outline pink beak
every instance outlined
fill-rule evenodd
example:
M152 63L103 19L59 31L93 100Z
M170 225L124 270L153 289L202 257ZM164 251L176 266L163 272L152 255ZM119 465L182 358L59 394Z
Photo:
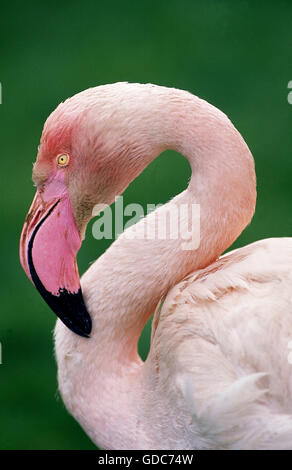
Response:
M37 191L23 227L20 243L20 257L23 268L43 298L54 312L70 330L81 336L88 337L91 331L91 319L86 308L82 295L76 258L77 253L81 245L80 235L76 226L70 201L68 190L64 183L53 179L46 186L44 192Z

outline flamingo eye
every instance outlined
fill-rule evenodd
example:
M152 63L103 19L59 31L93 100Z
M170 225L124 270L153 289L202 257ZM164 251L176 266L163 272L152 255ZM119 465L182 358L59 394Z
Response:
M69 155L65 154L62 154L57 157L57 163L59 167L64 167L68 165L69 163Z

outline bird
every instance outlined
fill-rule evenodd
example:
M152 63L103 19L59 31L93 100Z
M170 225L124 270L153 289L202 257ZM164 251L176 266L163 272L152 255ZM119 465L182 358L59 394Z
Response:
M213 105L187 91L150 84L120 82L87 89L62 102L49 116L44 126L33 172L36 194L25 221L20 242L20 259L25 272L49 306L58 317L54 334L59 390L67 410L99 448L121 450L292 449L292 379L289 343L292 338L292 238L285 237L264 239L232 251L227 251L251 220L255 211L257 191L254 159L246 142L227 116ZM86 235L86 229L97 205L110 205L157 156L168 149L180 152L189 162L192 173L187 189L125 230L79 279L76 255ZM183 206L188 209L178 219L180 226L178 237L169 225L165 237L157 237L157 219L166 219ZM153 315L151 345L147 359L143 362L137 351L137 344L144 326ZM199 215L192 216L192 207L199 207Z

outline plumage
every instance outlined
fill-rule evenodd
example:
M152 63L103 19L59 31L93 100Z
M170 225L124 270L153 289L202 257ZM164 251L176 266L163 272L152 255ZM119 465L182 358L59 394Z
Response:
M63 170L77 227L82 237L95 204L109 203L163 150L171 148L182 153L190 161L192 176L188 188L170 202L125 231L82 277L81 284L84 301L92 320L92 332L90 339L75 335L58 319L55 331L55 343L59 388L66 407L98 446L111 449L292 449L292 424L291 369L288 344L292 336L292 294L291 286L292 238L263 240L221 256L251 220L255 209L256 183L253 158L243 138L224 114L206 102L184 91L149 85L118 83L88 90L66 101L53 112L46 123L34 172L44 186L52 171L55 156L65 151L70 155L70 164ZM192 250L182 250L183 235L175 240L170 229L165 240L156 239L156 217L169 215L184 204L200 204L200 244ZM151 348L144 364L137 353L137 343L143 327L153 313ZM180 218L181 236L188 231L188 220ZM143 239L146 226L151 236ZM24 239L30 231L26 227ZM22 260L25 267L25 251Z

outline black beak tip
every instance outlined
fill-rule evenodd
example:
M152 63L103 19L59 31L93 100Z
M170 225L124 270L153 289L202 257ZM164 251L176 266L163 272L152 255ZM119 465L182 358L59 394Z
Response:
M74 333L82 337L86 338L90 338L91 328L91 320L89 316L89 318L90 322L88 322L84 323L81 327L80 322L79 324L75 323L72 323L72 321L66 321L66 319L60 317L62 316L59 316L63 323Z
M92 329L92 322L83 299L81 288L76 292L72 293L63 288L59 290L59 295L54 295L45 289L43 285L40 283L35 283L38 290L46 302L53 311L64 324L67 327L74 333L85 338L90 338L90 334Z
M57 315L66 326L74 333L85 338L90 338L90 334L92 329L92 322L83 299L81 289L76 293L69 293L65 288L60 291L59 297L55 297L55 301L57 299L58 306L54 310Z

